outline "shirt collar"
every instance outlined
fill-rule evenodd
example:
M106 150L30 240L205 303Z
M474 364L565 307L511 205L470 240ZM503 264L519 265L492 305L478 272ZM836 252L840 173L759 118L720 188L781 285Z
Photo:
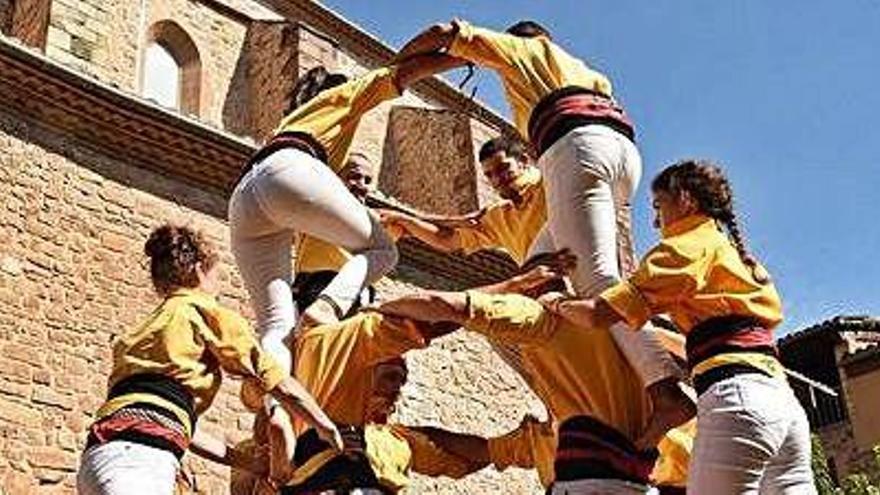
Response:
M520 176L516 181L515 186L519 195L523 195L531 188L540 185L541 179L541 173L535 166L529 166Z
M178 288L171 292L168 296L168 298L177 297L187 297L204 298L213 300L215 298L213 296L197 288Z
M707 227L716 228L715 221L711 218L702 214L693 214L676 221L662 228L662 237L665 238L680 235L687 232Z

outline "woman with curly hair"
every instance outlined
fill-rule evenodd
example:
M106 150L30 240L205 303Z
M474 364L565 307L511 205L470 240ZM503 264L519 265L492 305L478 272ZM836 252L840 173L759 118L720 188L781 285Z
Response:
M153 231L145 245L153 285L162 302L142 323L118 336L113 344L113 363L107 400L99 409L91 426L78 475L78 492L83 495L169 495L173 493L180 458L188 449L225 463L247 467L247 461L236 456L234 451L217 453L215 440L195 434L196 422L213 401L221 385L223 372L251 381L264 393L276 399L282 408L313 426L319 435L334 446L342 446L338 431L307 391L261 348L247 322L235 312L219 305L212 294L217 255L199 233L189 228L165 225Z

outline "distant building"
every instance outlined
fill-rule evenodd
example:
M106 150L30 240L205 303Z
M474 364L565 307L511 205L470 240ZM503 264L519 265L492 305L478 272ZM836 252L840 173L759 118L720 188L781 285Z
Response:
M837 395L831 395L805 381L791 380L792 384L799 399L807 411L812 429L821 439L833 474L839 478L865 467L873 460L871 449L880 443L880 344L880 318L841 316L786 336L778 342L782 361L788 368L830 387Z

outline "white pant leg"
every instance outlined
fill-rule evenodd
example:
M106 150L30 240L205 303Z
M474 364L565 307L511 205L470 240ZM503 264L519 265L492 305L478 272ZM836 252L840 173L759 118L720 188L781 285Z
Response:
M651 488L646 485L621 480L611 479L587 479L573 481L555 482L550 492L553 495L645 495L655 493Z
M176 477L180 464L176 457L168 451L125 441L113 441L90 448L83 453L77 477L77 492L81 495L173 495L175 489Z
M787 432L781 447L777 453L770 461L761 480L760 491L761 495L813 495L817 493L811 463L811 443L809 423L805 412L791 389L787 386L788 390L779 393L776 397L780 402L780 409L787 411L786 415L790 420Z
M290 287L292 277L291 246L295 232L302 232L347 249L354 255L342 268L323 293L331 297L343 311L348 311L363 288L379 279L393 268L397 260L396 247L375 216L348 191L340 179L325 165L307 154L295 149L284 149L271 154L244 176L231 196L229 212L232 250L257 316L257 324L264 346L289 369L290 358L283 340L297 323Z
M576 290L581 296L591 297L620 281L618 253L617 210L630 203L641 174L641 158L635 145L625 136L605 126L593 125L575 129L562 138L541 156L539 164L543 172L548 204L548 228L555 249L569 248L577 257L577 267L572 280ZM610 329L615 342L646 386L667 378L680 377L681 371L649 327L636 333L622 325L615 325Z
M814 494L809 463L809 438L798 416L805 414L785 381L756 374L734 376L715 384L699 397L697 432L689 472L688 493L731 495L767 493Z

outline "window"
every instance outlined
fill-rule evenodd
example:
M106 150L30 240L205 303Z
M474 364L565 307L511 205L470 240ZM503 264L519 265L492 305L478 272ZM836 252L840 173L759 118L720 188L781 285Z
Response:
M154 24L148 31L142 60L141 77L141 93L143 97L153 100L163 106L176 109L188 114L198 116L200 107L201 81L201 64L198 49L187 33L175 21L165 20Z
M170 52L159 43L153 42L148 45L144 54L143 69L144 73L142 93L145 98L153 100L163 106L178 109L179 105L181 89L181 69Z

